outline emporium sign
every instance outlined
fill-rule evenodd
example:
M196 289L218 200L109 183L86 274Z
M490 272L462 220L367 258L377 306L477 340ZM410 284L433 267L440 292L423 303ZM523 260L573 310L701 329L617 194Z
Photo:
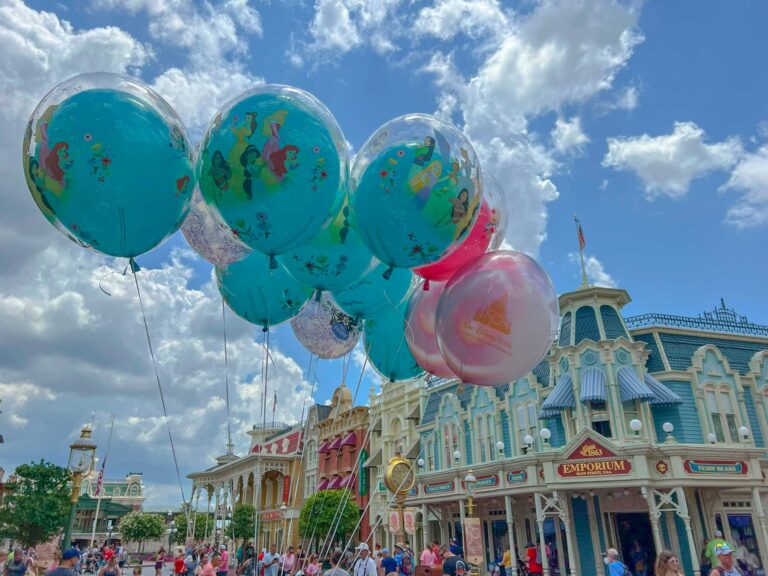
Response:
M684 468L688 473L700 475L703 474L716 474L739 475L747 474L748 468L746 462L736 461L721 461L699 460L686 460L684 463Z
M566 478L623 475L631 474L632 466L631 461L621 458L609 449L589 437L581 443L577 448L573 450L566 461L558 465L557 470L558 476Z

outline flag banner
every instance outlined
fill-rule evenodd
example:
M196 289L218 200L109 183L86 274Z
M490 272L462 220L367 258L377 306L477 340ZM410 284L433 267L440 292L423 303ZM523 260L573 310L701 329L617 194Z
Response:
M481 519L476 517L466 517L464 523L464 545L465 559L472 564L482 564L484 561L484 551Z
M388 528L391 533L400 533L400 517L399 512L395 510L396 511L390 511L389 515L389 519Z
M577 219L576 218L578 239L580 250L584 250L584 249L586 245L585 237L579 220Z
M417 509L409 508L404 510L404 519L403 517L405 532L410 535L414 535L416 532L416 519Z

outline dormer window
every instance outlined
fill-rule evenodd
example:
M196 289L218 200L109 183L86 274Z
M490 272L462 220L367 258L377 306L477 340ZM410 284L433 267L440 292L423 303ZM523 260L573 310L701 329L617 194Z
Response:
M606 438L612 438L612 433L611 424L606 402L604 401L593 401L589 403L591 416L592 429Z

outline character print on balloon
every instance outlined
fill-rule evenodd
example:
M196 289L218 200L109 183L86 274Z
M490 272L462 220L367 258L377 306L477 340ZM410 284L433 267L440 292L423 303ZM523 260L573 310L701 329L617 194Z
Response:
M189 192L190 182L190 176L186 175L181 177L176 180L176 197L180 196L185 195Z
M177 153L178 157L186 157L189 161L193 161L193 156L191 150L188 149L182 130L178 125L173 125L171 128L169 146Z
M229 184L232 177L232 169L220 150L215 150L213 154L211 162L211 166L209 170L209 174L215 185L222 193L229 190Z
M96 177L99 183L105 183L107 177L111 176L110 167L112 163L112 159L107 150L106 146L100 143L96 143L91 146L91 156L87 163L91 169L91 174ZM84 134L84 140L88 142L92 140L91 133Z

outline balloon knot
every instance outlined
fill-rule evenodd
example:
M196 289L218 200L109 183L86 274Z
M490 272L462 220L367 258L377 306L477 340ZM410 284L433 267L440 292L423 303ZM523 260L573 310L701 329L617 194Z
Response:
M394 268L390 266L390 267L385 270L382 275L384 279L388 280L391 278Z
M425 291L429 291L430 289L430 283L429 279L425 279L424 285L423 286L423 290Z
M269 266L270 270L274 270L278 268L278 264L276 259L274 255L270 255L269 260Z
M322 295L322 291L320 290L316 290L315 293L315 301L319 303L320 301L321 303Z
M268 326L263 326L262 328L262 332L264 333L268 332L269 328Z
M140 266L137 264L133 257L132 256L129 260L129 265L132 273L136 273L141 270Z

